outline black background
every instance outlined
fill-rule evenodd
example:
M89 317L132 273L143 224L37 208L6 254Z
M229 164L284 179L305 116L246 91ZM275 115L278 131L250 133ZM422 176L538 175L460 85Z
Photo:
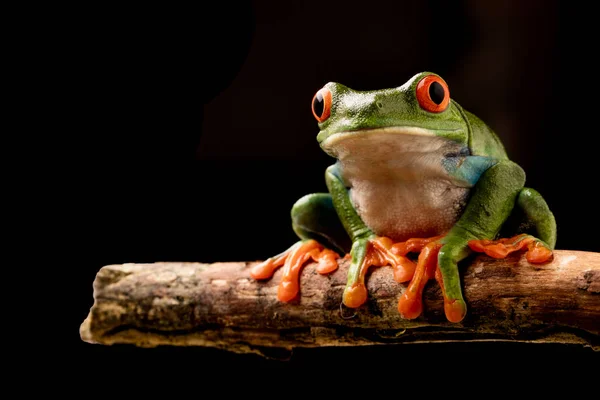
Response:
M566 2L533 0L528 2L432 1L383 2L245 2L182 6L99 6L68 10L76 15L53 25L52 87L65 96L55 107L52 118L61 132L55 136L56 152L50 154L57 169L49 193L58 204L52 217L69 233L59 236L54 250L68 267L68 287L64 290L67 320L60 327L78 373L85 375L108 366L119 373L139 371L148 378L159 369L177 373L189 364L206 378L227 373L248 374L267 369L305 368L307 374L317 366L342 371L350 364L377 369L389 364L400 369L418 359L445 369L450 363L460 370L505 362L523 369L545 367L561 370L592 358L592 352L577 346L496 344L393 346L371 348L298 350L288 363L208 349L137 349L124 346L102 347L81 342L77 331L93 302L92 281L102 265L130 262L179 261L231 261L263 259L284 249L295 241L289 219L290 206L303 194L326 190L322 173L333 160L321 152L315 140L317 127L309 109L313 94L328 81L337 81L360 91L398 86L419 71L429 70L444 76L454 99L488 123L501 137L511 158L525 169L529 186L541 191L555 214L559 227L557 248L600 252L597 236L598 213L596 149L598 89L593 26L582 22L584 11Z

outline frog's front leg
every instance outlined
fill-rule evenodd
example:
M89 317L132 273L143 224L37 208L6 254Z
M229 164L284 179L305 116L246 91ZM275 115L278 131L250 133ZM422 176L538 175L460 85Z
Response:
M494 239L514 208L517 198L522 192L525 180L525 175L522 169L515 163L506 160L499 162L484 172L474 189L468 205L458 222L442 240L438 255L438 265L441 277L440 282L444 294L445 312L448 319L453 322L458 322L463 319L466 313L466 305L462 295L457 264L470 253L469 242ZM555 229L551 226L541 227L551 237L555 237ZM541 221L542 215L536 217Z
M326 170L326 183L332 196L333 204L344 228L352 242L351 253L351 262L348 273L347 282L342 301L345 305L352 308L356 308L362 305L367 299L367 290L365 284L365 276L370 266L384 266L389 265L394 268L394 278L399 282L405 282L411 279L417 266L405 256L407 251L403 253L394 247L394 243L389 238L376 236L363 222L352 205L347 189L338 175L337 165L333 165Z
M338 254L330 248L343 252L349 251L350 246L349 239L336 214L330 194L319 194L306 195L298 200L293 207L291 213L293 229L301 240L279 255L270 258L252 268L250 274L255 279L267 279L273 276L276 269L283 267L283 275L278 288L278 299L286 302L295 298L299 292L299 277L303 266L311 259L318 262L317 271L322 274L329 273L337 269Z
M534 190L522 187L525 177L521 167L509 161L502 161L486 171L479 180L464 214L450 232L437 240L432 240L424 246L419 247L394 244L395 248L401 245L411 251L421 251L414 276L398 303L399 312L406 318L412 319L420 315L422 308L422 292L427 281L435 277L442 289L447 319L452 322L460 322L466 314L466 305L462 296L457 264L473 250L486 253L497 258L504 258L511 252L527 248L527 258L530 262L545 263L552 255L552 250L556 241L556 224L553 216L543 198ZM514 205L520 211L518 219L522 225L534 228L538 238L525 233L511 238L493 240L513 210Z

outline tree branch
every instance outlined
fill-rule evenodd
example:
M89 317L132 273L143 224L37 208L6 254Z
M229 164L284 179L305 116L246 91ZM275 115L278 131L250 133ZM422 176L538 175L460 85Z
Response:
M289 303L280 303L276 297L281 270L270 280L258 282L249 277L249 270L254 263L235 262L210 264L169 262L165 263L109 265L99 270L94 283L94 304L80 331L83 341L103 344L126 343L142 346L173 345L178 346L211 346L239 352L263 352L271 348L360 345L391 343L498 340L503 341L577 343L600 350L600 254L580 251L557 250L552 261L543 265L529 264L521 254L497 261L484 255L469 259L462 271L464 292L469 308L467 316L459 325L445 320L441 292L434 280L428 285L424 294L424 314L416 320L403 320L397 310L397 300L406 286L395 282L390 268L376 268L368 277L369 301L356 311L340 306L349 262L340 259L340 269L327 276L318 275L313 264L305 266L301 276L301 297Z

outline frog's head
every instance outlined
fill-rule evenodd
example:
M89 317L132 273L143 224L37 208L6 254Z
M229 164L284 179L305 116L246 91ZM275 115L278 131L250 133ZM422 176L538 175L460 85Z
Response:
M426 71L414 76L400 87L373 91L356 91L340 84L331 82L327 84L315 94L312 104L313 113L319 124L320 131L317 136L318 143L328 154L339 158L341 150L345 153L349 151L356 152L356 148L371 149L373 145L393 148L395 143L407 141L403 139L412 138L409 142L447 142L436 138L443 138L455 143L464 148L468 146L469 128L460 108L450 97L448 86L440 76Z

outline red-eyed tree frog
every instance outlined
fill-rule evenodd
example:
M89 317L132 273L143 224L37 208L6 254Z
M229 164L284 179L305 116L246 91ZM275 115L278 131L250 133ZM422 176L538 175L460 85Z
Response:
M316 138L323 150L337 160L324 174L329 193L309 194L298 200L291 209L292 227L300 240L287 250L253 267L250 275L256 279L269 279L277 268L284 266L284 273L278 289L278 299L287 303L299 294L299 275L304 264L312 259L318 262L317 271L324 274L335 271L339 254L346 254L351 260L342 301L347 307L357 308L367 301L365 274L371 266L392 266L396 282L409 282L398 302L398 310L404 318L415 319L422 313L422 292L427 281L435 277L443 291L445 315L450 322L461 322L468 311L461 290L458 263L473 251L504 259L511 252L525 249L527 260L532 263L543 263L550 259L556 242L556 221L546 202L537 191L525 187L525 173L520 166L509 160L501 142L491 128L451 99L447 83L435 73L424 72L415 75L402 86L385 90L356 91L337 83L329 82L314 95L311 108L320 130ZM411 252L420 254L415 262L407 254Z

